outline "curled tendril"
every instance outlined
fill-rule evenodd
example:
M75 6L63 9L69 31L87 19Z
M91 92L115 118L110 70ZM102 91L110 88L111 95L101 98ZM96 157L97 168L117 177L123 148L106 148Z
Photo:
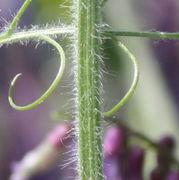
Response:
M113 108L108 111L103 113L104 116L110 116L112 115L122 107L130 98L134 93L136 89L138 83L139 77L139 71L138 64L135 57L129 50L125 45L120 42L118 42L118 46L128 55L134 67L134 75L132 84L128 91L125 95Z
M58 85L60 81L64 71L65 65L65 54L62 47L54 40L48 36L44 34L41 34L44 32L42 31L38 33L33 31L28 33L23 36L17 36L19 35L14 36L13 35L13 31L14 29L17 25L20 19L30 4L32 0L25 0L23 4L13 19L8 28L6 33L0 35L0 44L12 43L14 41L32 39L40 39L45 41L49 43L56 48L60 56L61 61L59 70L54 80L50 86L47 90L42 96L32 103L28 105L24 106L19 106L15 104L13 98L12 99L13 89L17 80L20 78L21 74L17 74L13 79L10 85L8 93L8 99L10 104L14 109L22 111L28 110L33 108L37 106L43 102L55 89ZM58 32L62 33L66 32L62 27ZM47 34L51 34L50 30L48 33L46 31L45 33ZM20 35L24 35L23 34L22 32Z
M13 39L12 34L15 27L18 23L20 19L31 2L33 0L25 0L25 1L22 6L19 10L16 15L13 19L6 33L0 36L0 40L3 39L0 43L1 44L2 44L18 40L29 39L35 39L39 38L53 45L58 51L60 55L61 59L61 64L58 72L55 79L54 80L51 85L43 95L38 99L32 103L28 105L24 106L19 106L14 103L12 96L13 89L17 80L18 80L21 75L22 74L17 74L12 81L9 90L8 95L8 99L11 106L16 109L22 111L31 109L37 106L43 102L54 90L57 86L63 74L65 66L65 55L63 50L61 46L54 40L48 36L46 35L36 35L32 33L28 36L21 37L19 38L17 37ZM125 104L133 94L136 88L138 82L139 76L138 64L137 63L135 58L125 45L120 42L118 44L127 54L130 58L134 66L134 76L132 84L130 88L123 98L121 99L119 103L115 105L112 109L108 111L103 113L104 116L111 116ZM107 0L102 0L103 4L103 6L106 1Z
M14 85L15 87L16 82L19 78L21 75L22 74L17 74L13 79L10 85L8 93L8 99L10 104L14 109L22 111L29 110L37 106L43 102L55 89L58 85L60 81L62 76L63 76L65 65L65 54L63 49L56 41L49 37L45 35L41 35L37 37L35 36L31 37L31 39L39 38L49 43L54 46L57 50L60 56L60 59L61 61L59 70L54 80L50 86L47 90L42 96L32 103L28 105L24 106L19 106L15 104L13 99L12 97L13 91Z

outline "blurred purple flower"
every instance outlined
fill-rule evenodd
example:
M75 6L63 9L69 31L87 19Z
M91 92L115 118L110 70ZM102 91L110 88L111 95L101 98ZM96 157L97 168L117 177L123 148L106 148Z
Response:
M167 179L165 180L179 180L179 172L171 172L167 177Z
M144 150L142 148L135 146L137 147L132 147L130 150L128 157L128 164L129 178L127 179L132 180L140 180L144 179L142 177L142 173L144 158Z
M164 136L166 137L161 138L158 143L160 146L161 144L162 149L157 152L157 166L155 168L151 173L151 180L165 180L168 173L170 169L170 158L168 154L172 152L175 146L175 141L173 137L169 136ZM164 148L166 149L163 149Z
M151 172L150 176L150 180L165 180L166 178L167 172L168 172L165 166L164 167L162 166L158 166Z
M162 138L161 138L159 142L159 144L163 146L169 150L173 150L175 147L175 139L171 136L166 136Z
M104 174L107 180L109 179L112 180L142 180L142 171L144 155L144 150L139 147L135 147L129 148L127 145L127 135L125 131L121 128L117 127L111 127L107 132L105 136L104 143Z
M47 135L47 141L52 144L53 147L56 148L63 148L65 142L66 145L66 141L69 137L68 136L71 129L70 125L68 124L61 124L59 125L52 131Z
M109 129L108 130L104 139L104 148L103 152L105 157L119 153L120 149L122 149L122 146L124 142L125 138L125 132L121 129L117 127L113 127Z
M159 153L158 151L157 158L158 164L166 167L165 169L169 169L167 167L169 167L170 163L170 156L169 158L167 154L166 153L166 149L168 153L172 153L172 152L174 149L175 145L175 141L173 137L169 136L166 136L162 138L159 141L159 145L163 146L162 147L162 149ZM165 148L165 151L163 151L163 148Z
M12 169L12 175L11 175L9 180L25 180L29 179L35 175L37 175L46 172L53 167L53 166L59 158L60 153L63 149L69 135L70 127L68 124L61 124L53 130L51 132L43 142L37 147L31 151L27 153L26 154L20 162L14 163L13 162Z
M123 179L122 174L123 173L121 168L120 167L122 162L125 157L124 144L125 144L126 134L123 129L122 129L118 127L112 127L108 129L104 138L104 147L103 151L104 157L104 174L106 178L106 179L121 180Z

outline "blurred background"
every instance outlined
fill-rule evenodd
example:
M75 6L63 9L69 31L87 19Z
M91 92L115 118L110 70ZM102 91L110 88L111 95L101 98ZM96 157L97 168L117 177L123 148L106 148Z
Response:
M67 55L67 65L64 76L60 85L48 99L38 107L29 111L21 112L12 109L9 105L7 99L8 89L11 79L18 73L23 73L22 79L18 81L14 94L15 100L18 104L24 105L33 101L42 94L49 85L58 69L57 64L57 55L49 44L41 44L36 47L36 43L30 41L25 45L17 43L7 46L0 47L1 66L0 64L0 179L5 180L9 178L13 162L19 161L28 152L38 145L45 138L47 133L57 125L63 122L67 122L74 109L73 98L73 59L72 54L73 49L70 40L66 37L60 37L58 40L64 48ZM177 40L166 40L126 37L121 39L129 48L138 59L140 66L140 80L139 85L135 94L129 102L120 111L118 115L133 128L141 132L156 141L163 136L167 134L174 136L177 143L179 143L179 116L178 112L179 104L179 44ZM156 1L152 0L109 0L106 4L103 11L105 21L112 29L124 31L163 31L174 32L179 31L179 1L175 0L160 0ZM104 44L104 74L103 78L104 90L103 94L104 100L104 110L108 109L118 102L127 90L132 80L133 70L127 56L117 48L112 40L106 40ZM20 21L20 27L30 28L50 26L57 26L71 23L70 9L71 3L63 0L38 0L32 2L30 6ZM10 21L21 5L23 1L5 0L0 0L0 27L3 31ZM63 158L59 157L59 161L44 174L44 173L31 180L47 180L66 179L64 173L69 173L68 168L61 170L60 164L63 164ZM146 159L147 164L144 170L145 178L155 165L155 159L149 149ZM176 147L176 157L179 157L179 151Z

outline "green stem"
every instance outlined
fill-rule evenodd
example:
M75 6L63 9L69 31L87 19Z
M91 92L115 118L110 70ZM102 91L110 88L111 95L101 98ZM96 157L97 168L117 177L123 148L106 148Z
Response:
M102 180L102 172L101 129L100 96L100 49L100 34L97 28L101 21L101 12L100 1L92 0L77 0L77 41L76 48L77 57L75 62L77 67L76 72L76 86L77 90L76 99L76 119L77 123L76 127L77 135L77 145L78 171L78 175L80 180Z
M109 36L123 36L138 37L156 38L165 39L179 39L179 32L134 32L126 31L122 31L106 30L108 31L103 31L103 34Z

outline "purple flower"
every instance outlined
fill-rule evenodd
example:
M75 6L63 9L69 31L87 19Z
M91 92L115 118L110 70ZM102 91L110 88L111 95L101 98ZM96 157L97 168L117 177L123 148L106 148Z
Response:
M157 166L151 173L151 180L165 180L168 173L170 169L170 152L171 154L175 146L175 141L173 137L169 136L165 136L159 140L158 144L161 145L161 149L157 152Z
M179 180L179 172L172 172L167 176L167 180Z
M104 155L104 174L106 178L106 179L119 180L123 180L122 173L121 162L124 160L125 156L125 150L124 152L125 146L124 146L126 138L126 134L123 129L122 129L118 127L110 127L106 133L104 140L104 147L103 151Z
M166 137L161 138L159 142L159 144L163 146L169 150L173 150L175 147L175 141L173 137L169 136L164 136Z
M106 177L106 179L115 180L142 180L142 170L144 155L144 151L142 148L138 147L131 147L133 148L128 147L127 143L128 137L124 129L117 127L111 127L107 132L104 141L104 173Z
M129 178L127 179L134 180L142 180L142 172L144 157L144 150L142 148L135 146L137 147L132 147L130 150L128 157L128 168Z
M173 137L169 136L166 136L162 138L159 141L159 145L161 145L162 149L158 152L157 157L158 164L160 164L164 166L168 166L170 163L170 158L168 153L172 153L172 152L174 149L175 145L175 141Z
M164 165L164 167L162 166L158 166L151 172L150 176L150 180L163 180L167 179L165 178L167 173L167 169L166 169Z
M122 128L115 127L111 127L107 132L104 140L104 149L103 154L104 152L104 157L110 156L115 154L119 153L119 152L121 149L125 139L125 134L124 130L120 129Z
M53 130L52 130L44 141L34 149L27 153L25 155L20 162L14 163L13 162L12 169L12 174L9 179L10 180L25 180L29 179L33 176L43 173L51 169L58 159L61 151L63 150L64 144L66 144L67 138L69 134L70 127L71 126L67 124L63 124L58 126Z
M67 139L71 128L69 124L61 124L57 126L53 131L49 133L47 137L47 141L53 145L54 147L59 149L59 148L63 147L66 140Z

